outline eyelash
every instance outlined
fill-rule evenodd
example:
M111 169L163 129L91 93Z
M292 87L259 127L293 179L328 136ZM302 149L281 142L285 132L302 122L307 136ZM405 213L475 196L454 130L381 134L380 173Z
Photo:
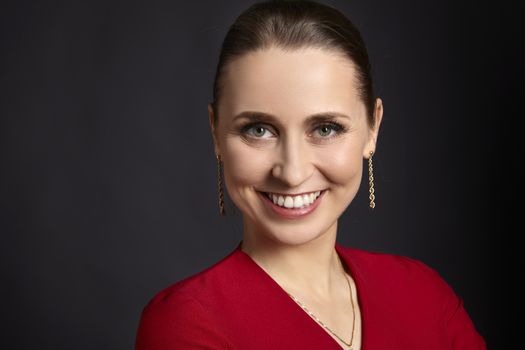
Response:
M318 124L313 130L317 130L323 127L329 127L336 133L330 136L324 136L326 137L321 136L318 138L325 139L329 139L341 135L349 130L343 125L339 123L331 121L333 122L326 122ZM255 127L261 127L270 132L270 128L266 127L263 123L251 123L251 122L241 126L240 129L241 134L252 138L259 139L264 139L261 137L250 135L249 130Z

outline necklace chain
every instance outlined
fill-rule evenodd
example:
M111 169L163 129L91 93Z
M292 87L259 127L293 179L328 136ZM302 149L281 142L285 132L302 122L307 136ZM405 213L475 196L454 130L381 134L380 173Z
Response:
M299 301L296 297L289 293L287 294L297 303L312 317L322 326L338 339L346 345L352 350L353 344L354 333L355 325L355 309L354 302L351 285L348 278L345 272L345 279L349 287L350 293L350 297L352 308L353 318L352 327L351 338L349 343L346 342L327 326L316 316L312 312L308 310L304 304Z

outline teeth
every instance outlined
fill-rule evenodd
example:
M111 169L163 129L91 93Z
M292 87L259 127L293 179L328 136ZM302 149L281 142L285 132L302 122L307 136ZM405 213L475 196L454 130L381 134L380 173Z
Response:
M293 203L295 208L299 208L304 205L303 200L303 196L296 196L295 198L294 196L294 201Z
M310 196L308 195L303 195L303 201L305 206L306 206L312 203L311 199L310 201Z
M275 204L282 207L291 208L299 208L311 205L316 199L320 195L321 191L317 191L309 194L300 195L296 196L282 196L271 193L266 193L270 200Z

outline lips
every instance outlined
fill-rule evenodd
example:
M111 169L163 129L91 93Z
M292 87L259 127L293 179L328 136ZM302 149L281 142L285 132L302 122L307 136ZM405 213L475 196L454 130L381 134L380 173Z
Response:
M319 205L327 190L312 192L295 195L291 195L263 192L258 192L260 197L270 211L285 219L299 219L306 216L314 211ZM291 206L289 205L293 202L293 206L287 208L285 205ZM305 195L307 203L305 204ZM274 197L276 202L274 204ZM280 201L282 205L279 205Z

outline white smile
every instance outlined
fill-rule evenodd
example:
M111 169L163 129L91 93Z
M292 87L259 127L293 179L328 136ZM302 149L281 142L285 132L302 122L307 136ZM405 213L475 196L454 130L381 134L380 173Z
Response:
M318 191L295 196L276 194L265 192L264 193L273 203L279 206L287 208L297 208L306 207L312 204L318 198L322 191Z

